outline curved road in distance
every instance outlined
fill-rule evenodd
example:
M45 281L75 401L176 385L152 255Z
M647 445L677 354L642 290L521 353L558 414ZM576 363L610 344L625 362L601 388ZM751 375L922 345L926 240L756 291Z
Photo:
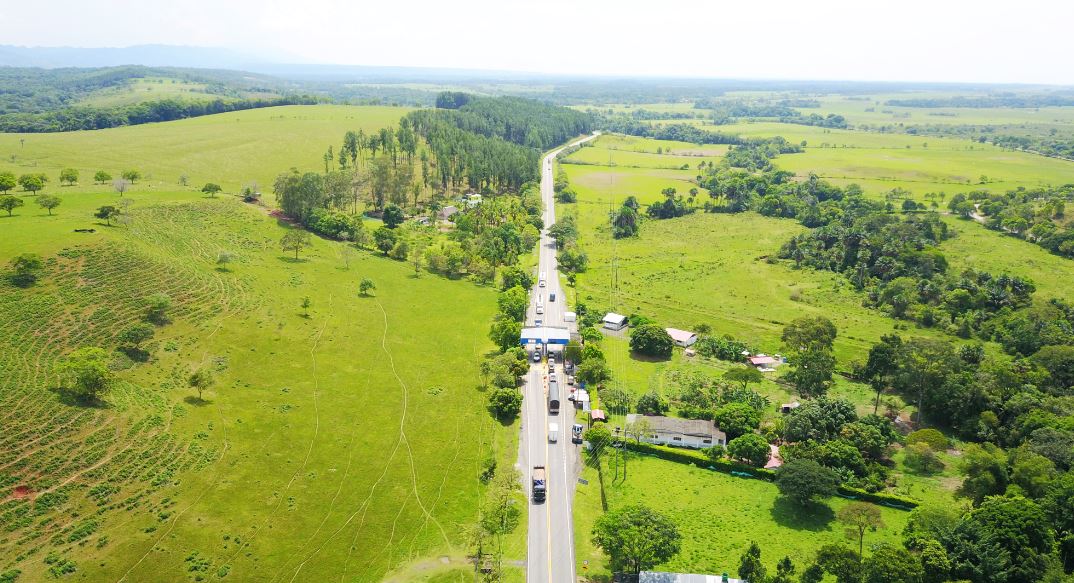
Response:
M546 397L548 368L546 362L531 364L523 390L523 408L519 459L529 506L527 544L527 583L572 583L576 582L573 537L572 503L577 474L578 446L571 443L570 428L574 422L573 403L568 401L564 371L561 363L556 366L560 389L561 410L558 415L548 415ZM527 315L527 325L532 325L535 319L542 319L545 326L566 327L563 314L567 309L560 285L555 243L546 230L555 223L553 161L558 154L568 147L594 139L600 134L596 132L547 154L541 162L541 194L545 209L543 217L545 227L540 240L538 273L547 273L546 287L535 286L531 292L531 300ZM545 466L547 475L547 495L544 503L533 503L531 488L533 468L536 464ZM548 423L557 423L559 427L557 443L548 442ZM544 300L544 315L536 316L535 307L538 296ZM548 300L553 292L557 295L555 301Z

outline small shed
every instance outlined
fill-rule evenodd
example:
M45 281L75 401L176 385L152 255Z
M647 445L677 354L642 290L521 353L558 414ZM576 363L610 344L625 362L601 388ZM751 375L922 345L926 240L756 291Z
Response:
M759 370L763 372L774 372L775 367L782 363L774 357L762 354L758 354L748 358L750 364L754 366Z
M607 421L606 415L604 411L600 409L592 409L590 412L590 425L597 421L606 423Z
M483 199L482 195L477 193L468 193L463 197L467 207L472 208L482 203Z
M577 318L576 313L572 311L565 311L563 314L563 318L564 322L575 322Z
M693 345L697 340L697 334L693 332L672 328L666 328L665 330L672 339L675 345L685 348Z
M608 312L602 320L603 328L611 330L621 330L627 326L627 317L623 315L611 312Z
M801 405L798 401L792 401L794 402L781 404L780 409L781 414L788 414L792 411L797 408Z

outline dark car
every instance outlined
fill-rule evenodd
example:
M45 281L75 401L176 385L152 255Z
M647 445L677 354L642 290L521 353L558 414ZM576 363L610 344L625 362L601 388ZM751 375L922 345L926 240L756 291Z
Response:
M574 424L572 427L572 443L579 444L583 442L582 436L583 430L583 426L579 424Z

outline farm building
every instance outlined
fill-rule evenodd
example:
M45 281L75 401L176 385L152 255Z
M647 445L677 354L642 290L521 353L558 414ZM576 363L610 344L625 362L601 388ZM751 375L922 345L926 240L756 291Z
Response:
M697 334L689 331L682 330L671 328L666 328L665 330L672 339L675 345L685 348L694 344L697 340Z
M647 416L636 414L628 414L626 421L628 425L643 421L648 423L650 431L641 440L652 444L696 448L706 448L718 445L723 446L727 443L726 434L717 428L711 420L695 420L657 416Z
M452 205L450 205L442 208L438 213L438 218L443 221L447 221L451 217L459 212L458 208Z
M782 364L782 360L775 357L762 354L757 354L748 358L749 363L754 366L759 370L763 372L773 372L776 366Z
M590 412L590 427L593 423L598 421L606 423L607 419L606 415L604 411L600 409L591 409Z
M603 328L611 330L621 330L627 326L627 317L623 315L614 313L608 313L602 320Z
M730 578L727 573L720 575L690 574L664 572L643 571L639 574L638 583L748 583L747 581L738 579Z
M467 193L463 198L468 208L472 208L482 203L483 198L481 194L475 193Z
M801 405L798 401L792 401L794 402L781 404L780 409L781 414L788 414L792 411L797 408Z

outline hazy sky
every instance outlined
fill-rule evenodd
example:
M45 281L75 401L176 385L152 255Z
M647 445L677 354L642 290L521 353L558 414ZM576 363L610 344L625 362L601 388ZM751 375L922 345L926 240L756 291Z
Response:
M764 1L636 0L377 0L0 0L0 44L59 46L121 46L150 43L229 47L257 54L286 55L310 62L363 65L397 65L522 70L557 73L765 78L1016 82L1074 84L1073 2L1069 0L904 0L892 3L863 0L770 0Z

